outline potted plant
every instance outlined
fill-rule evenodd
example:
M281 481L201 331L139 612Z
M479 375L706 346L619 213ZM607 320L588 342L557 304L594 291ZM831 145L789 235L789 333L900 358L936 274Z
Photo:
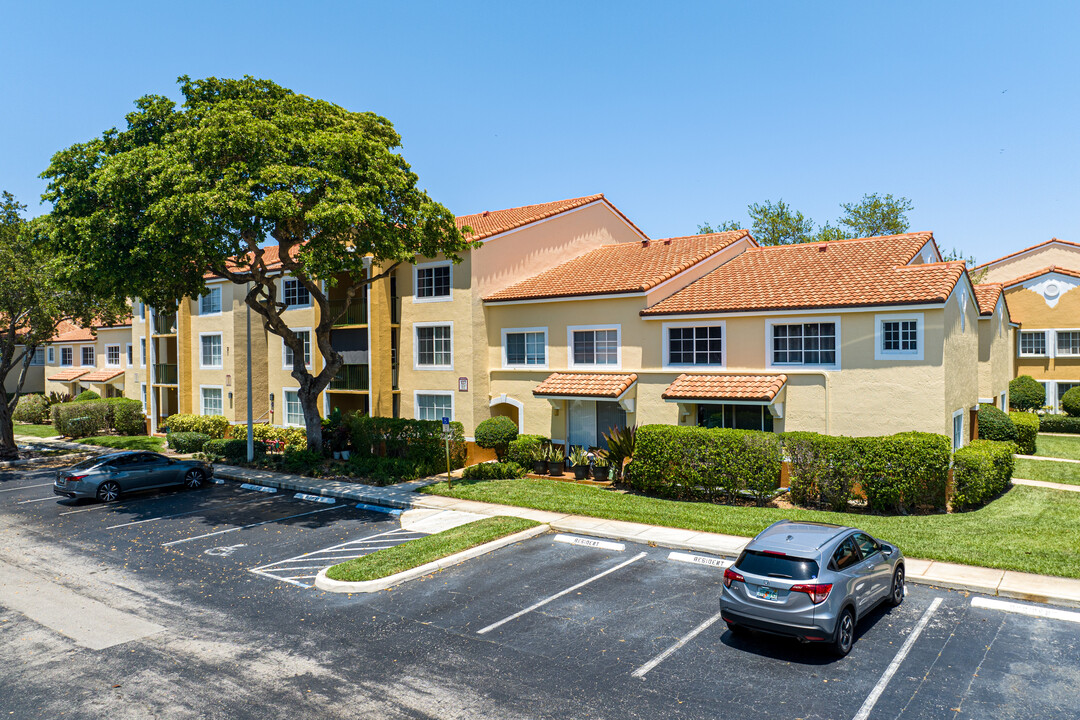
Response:
M551 446L548 463L548 474L551 476L561 476L564 471L564 451L562 446Z
M581 446L574 446L570 456L571 465L576 479L580 480L586 478L589 468L589 459L586 450Z
M595 480L600 481L607 481L610 467L606 453L602 451L598 451L595 455L593 462L593 475Z
M541 444L533 450L532 457L534 474L545 475L548 470L548 454L551 447L546 444Z

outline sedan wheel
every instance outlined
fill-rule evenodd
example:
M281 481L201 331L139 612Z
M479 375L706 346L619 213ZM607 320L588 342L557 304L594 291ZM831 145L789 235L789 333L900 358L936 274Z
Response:
M833 644L833 648L836 653L841 656L847 655L850 651L854 642L855 626L854 614L850 609L846 609L842 614L838 621Z
M184 475L184 484L187 488L192 490L200 488L203 484L204 478L202 471L195 469L191 469Z
M904 570L902 566L897 568L894 574L892 587L889 599L889 604L893 607L899 606L903 602L904 596Z
M120 493L120 486L114 481L107 481L98 486L96 495L98 500L102 502L113 502L119 499Z

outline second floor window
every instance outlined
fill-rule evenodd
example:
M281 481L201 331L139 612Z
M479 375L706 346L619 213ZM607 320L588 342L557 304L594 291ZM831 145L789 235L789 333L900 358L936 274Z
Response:
M1058 331L1056 344L1057 346L1057 355L1064 356L1071 356L1080 355L1080 331Z
M200 297L199 314L204 315L217 314L222 312L221 295L221 287L216 287L208 289L207 293Z
M48 364L55 364L55 348L49 346L47 354Z
M452 328L448 324L438 326L416 327L417 360L418 367L452 367L452 359L451 338Z
M310 294L308 290L298 279L286 278L283 284L283 298L286 305L290 307L298 307L309 306L311 302Z
M597 330L578 330L573 332L572 341L572 349L573 365L617 365L619 361L618 356L618 329L599 329Z
M309 367L311 363L311 352L310 331L306 330L297 330L293 333L303 341L304 351L304 364ZM284 365L286 369L292 368L294 363L295 357L294 353L288 345L284 345Z
M772 363L780 364L836 365L836 324L832 322L816 323L772 325Z
M417 268L416 275L416 298L443 298L450 297L451 275L451 268L448 264L429 267Z
M69 347L60 348L60 366L72 366L73 362L73 349Z
M1026 356L1045 356L1047 353L1046 338L1045 331L1021 331L1020 336L1020 354Z
M918 348L917 337L917 322L913 320L899 320L895 321L883 321L882 326L882 351L887 352L917 352Z
M723 365L723 326L700 327L670 328L668 338L669 363L676 365L680 364L693 365Z
M145 338L140 338L140 367L146 367L146 350L147 350Z
M81 365L86 366L95 366L95 348L92 346L84 346L81 351Z
M45 364L45 349L39 347L34 350L30 363L32 365L36 366Z
M110 345L106 347L106 365L112 367L119 367L121 362L121 351L119 345Z
M507 332L505 336L505 358L507 366L541 366L546 365L546 332L542 331L533 331Z
M214 334L201 336L201 366L205 368L218 368L222 367L222 338L220 334Z

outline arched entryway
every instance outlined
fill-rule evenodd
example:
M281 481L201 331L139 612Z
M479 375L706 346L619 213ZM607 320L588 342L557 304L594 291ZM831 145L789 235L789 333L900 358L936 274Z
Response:
M492 417L503 416L510 418L517 425L519 433L524 433L524 404L505 394L491 398L489 405Z

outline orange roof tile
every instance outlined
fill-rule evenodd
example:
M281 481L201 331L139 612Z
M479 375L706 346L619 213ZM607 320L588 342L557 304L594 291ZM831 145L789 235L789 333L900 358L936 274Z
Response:
M785 374L771 375L754 375L722 374L696 375L682 374L668 386L662 395L663 399L684 400L715 400L772 401L787 381Z
M457 228L471 227L471 232L465 236L467 240L482 240L504 232L584 206L597 201L602 201L643 237L648 237L601 194L552 202L459 216L456 217Z
M1062 240L1057 238L1052 239L1015 252L994 260L984 263L973 268L973 272L989 266L1012 258L1054 243L1076 247L1080 247L1080 243Z
M974 292L977 304L981 315L992 316L996 307L998 299L1003 290L1003 285L996 283L987 283L974 286Z
M535 396L560 396L617 398L624 394L637 380L637 375L633 373L625 374L599 373L562 373L556 372L549 376L532 391Z
M1076 278L1080 278L1080 271L1054 266L1047 266L1047 267L1031 272L1017 278L1008 281L1002 284L1003 287L1012 287L1045 274L1052 273L1056 273Z
M61 371L47 378L49 381L58 382L69 382L78 378L87 373L87 370L79 369Z
M103 369L101 370L96 370L80 378L81 382L101 383L109 381L124 374L124 370L120 369Z
M644 316L655 315L852 307L944 302L965 272L962 261L906 265L932 237L932 233L911 233L902 235L777 246L752 248L666 299L640 313Z
M733 231L642 242L628 242L602 246L549 270L485 297L484 301L499 301L597 295L617 293L644 292L707 258L743 238L753 241L747 230Z

